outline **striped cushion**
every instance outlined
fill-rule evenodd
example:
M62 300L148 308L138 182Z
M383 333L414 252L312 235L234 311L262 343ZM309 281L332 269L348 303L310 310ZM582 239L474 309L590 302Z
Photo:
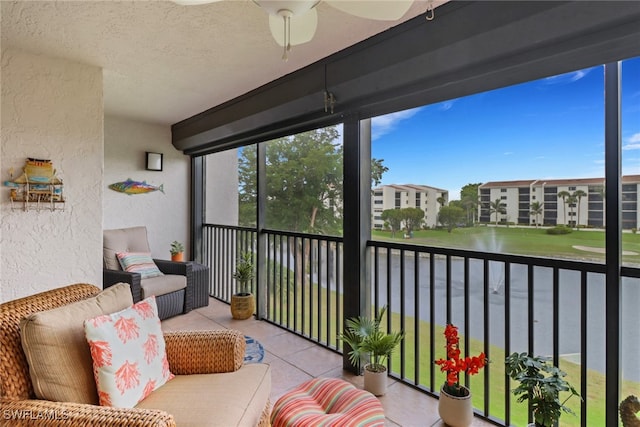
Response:
M385 421L384 410L379 400L369 392L362 390L343 380L335 378L317 378L306 382L284 395L275 403L271 416L272 427L310 426L355 427L384 426Z
M158 268L151 257L150 253L132 252L119 252L115 254L123 270L133 273L140 273L142 279L160 276L164 275Z

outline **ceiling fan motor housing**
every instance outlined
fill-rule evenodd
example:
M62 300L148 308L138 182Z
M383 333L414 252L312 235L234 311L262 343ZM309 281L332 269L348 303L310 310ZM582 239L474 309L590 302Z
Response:
M315 7L321 0L253 0L257 5L263 9L269 14L275 16L299 16L303 15Z

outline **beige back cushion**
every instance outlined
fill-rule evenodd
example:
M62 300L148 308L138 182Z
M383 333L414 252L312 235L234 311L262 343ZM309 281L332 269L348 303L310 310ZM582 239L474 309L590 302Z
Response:
M29 366L30 375L36 397L44 400L93 404L98 404L98 398L93 371L91 354L85 336L83 324L84 320L104 314L109 314L125 309L133 304L129 284L119 283L108 288L94 297L50 310L31 314L20 321L20 330L23 349Z
M116 252L142 252L151 253L148 243L146 227L142 226L128 228L107 230L103 230L103 254L104 268L112 270L122 270L122 269L116 257Z

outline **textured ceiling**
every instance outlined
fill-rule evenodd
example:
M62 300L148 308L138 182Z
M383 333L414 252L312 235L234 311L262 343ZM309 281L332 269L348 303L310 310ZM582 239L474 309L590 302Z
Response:
M392 22L361 19L339 11L322 2L318 6L318 29L312 42L292 47L288 62L281 61L282 49L272 38L269 31L267 14L250 0L226 0L199 6L181 6L169 1L9 1L1 0L1 19L2 49L13 48L33 53L63 58L100 67L104 70L104 91L105 113L158 123L172 124L245 93L279 77L285 75L424 12L429 4L424 0L417 0L401 21Z

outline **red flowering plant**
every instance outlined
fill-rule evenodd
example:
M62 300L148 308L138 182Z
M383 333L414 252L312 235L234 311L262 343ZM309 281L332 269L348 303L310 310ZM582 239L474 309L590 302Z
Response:
M444 334L446 338L447 359L437 359L435 363L440 366L441 371L447 374L446 380L443 386L443 391L453 396L464 397L468 395L470 390L460 385L459 378L460 373L468 373L470 376L476 374L489 362L484 353L480 353L478 356L462 358L460 356L458 328L452 324L448 324L445 328Z

